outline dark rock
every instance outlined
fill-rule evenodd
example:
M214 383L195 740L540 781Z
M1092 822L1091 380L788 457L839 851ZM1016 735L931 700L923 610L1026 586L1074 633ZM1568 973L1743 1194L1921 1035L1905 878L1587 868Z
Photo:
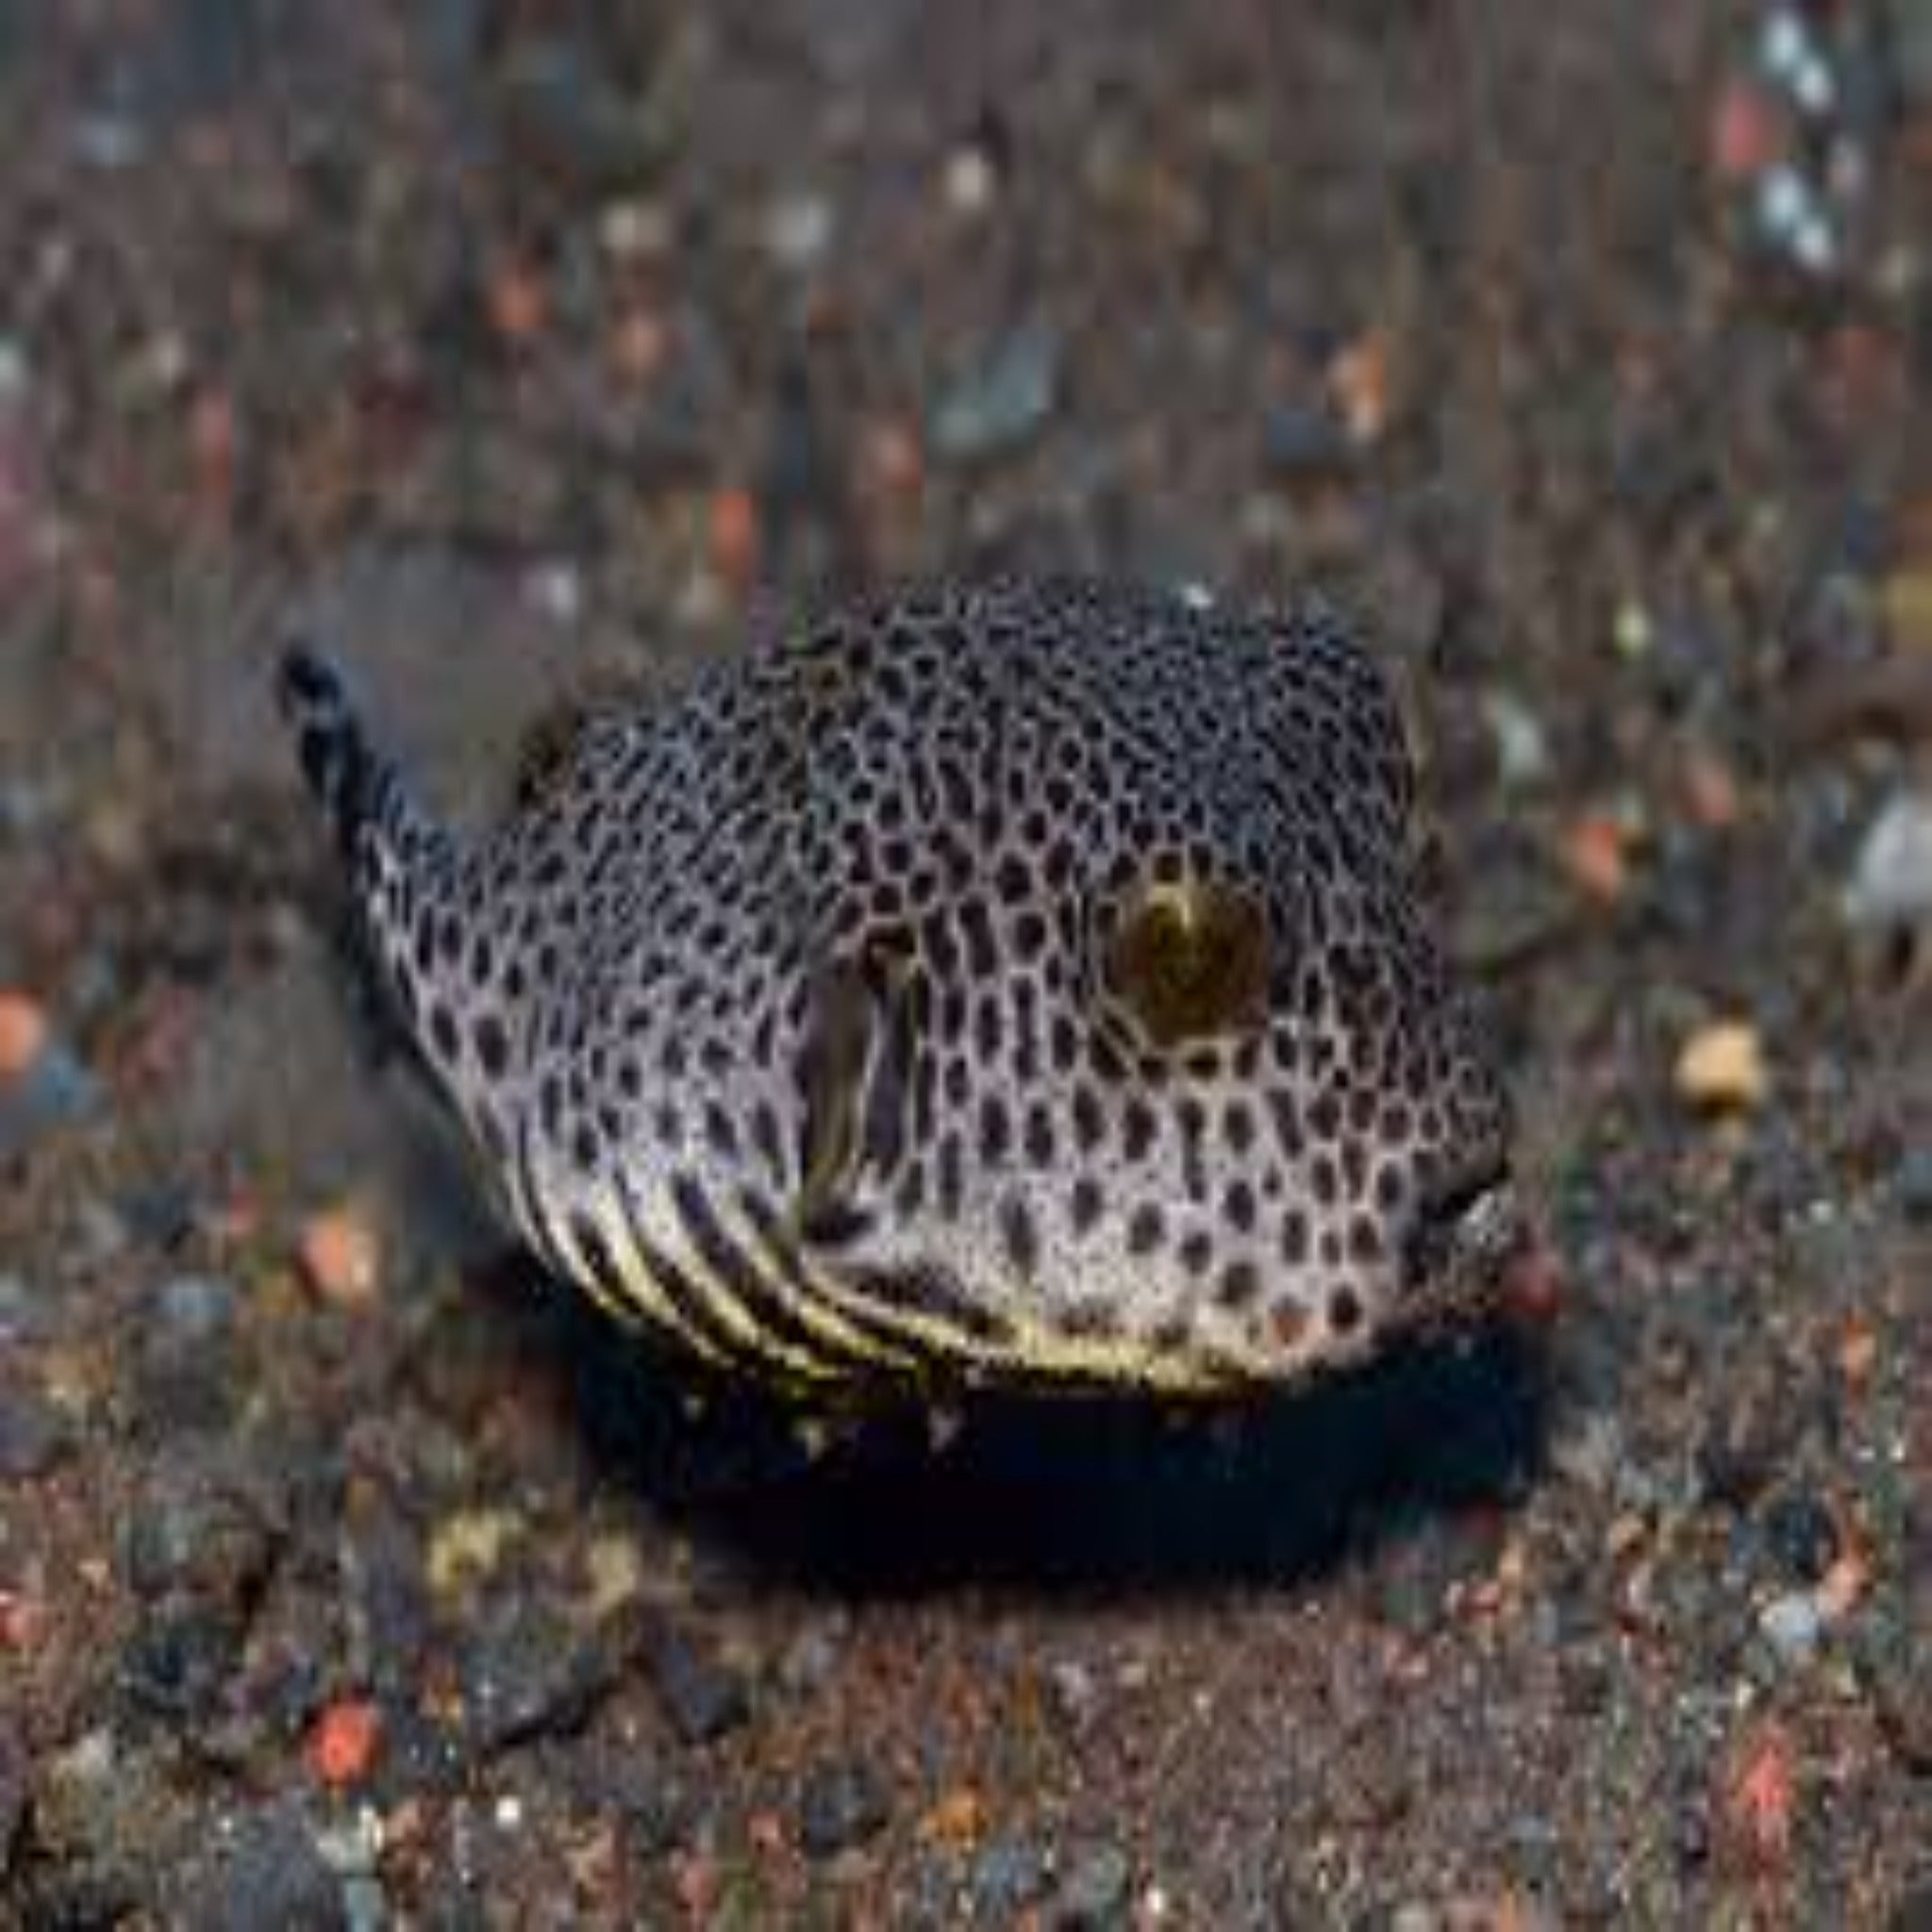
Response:
M1318 404L1280 404L1267 411L1262 427L1264 459L1270 472L1285 482L1298 484L1334 480L1346 473L1352 465L1353 448L1345 429L1332 410Z
M30 1481L48 1474L73 1451L75 1436L71 1422L44 1390L23 1374L0 1374L0 1482Z
M64 1045L57 1041L43 1048L23 1074L0 1086L0 1163L10 1161L30 1150L47 1135L86 1116L95 1105L99 1091L92 1074Z
M18 1859L29 1890L25 1924L53 1926L116 1926L132 1918L157 1923L158 1874L171 1869L181 1816L178 1799L169 1790L154 1757L133 1749L104 1725L86 1732L35 1765L30 1803L30 1857Z
M28 1786L28 1764L25 1742L11 1728L0 1729L0 1879L8 1872L25 1809Z
M821 1616L803 1625L794 1635L779 1662L778 1676L788 1691L804 1698L823 1690L836 1673L842 1653L845 1631L841 1622Z
M688 1744L715 1741L745 1722L750 1713L750 1698L742 1677L720 1659L692 1644L679 1630L663 1619L653 1619L643 1633L641 1651L650 1678L676 1732Z
M35 1327L32 1299L25 1280L17 1274L0 1272L0 1343L9 1343L27 1339Z
M591 1641L580 1641L542 1606L518 1602L494 1608L468 1646L463 1666L467 1713L465 1730L476 1748L486 1754L501 1751L541 1736L566 1735L580 1731L617 1679L619 1660L610 1650Z
M1892 1179L1894 1193L1904 1214L1916 1224L1932 1225L1932 1145L1916 1145L1905 1151L1899 1158Z
M1126 1923L1132 1881L1131 1866L1124 1852L1114 1846L1102 1844L1082 1849L1068 1861L1064 1874L1047 1906L1047 1923L1058 1932L1096 1932Z
M189 1870L181 1891L179 1922L211 1932L257 1932L257 1928L275 1926L286 1932L342 1932L348 1924L340 1883L319 1847L313 1829L296 1807L284 1801L241 1817L224 1842L218 1842Z
M371 1688L398 1697L409 1694L432 1636L433 1613L425 1572L422 1541L416 1530L392 1510L383 1509L357 1523L347 1541L344 1563L358 1616L361 1657Z
M976 1916L1003 1924L1042 1895L1047 1884L1047 1860L1040 1848L1025 1840L1001 1837L981 1847L971 1864L970 1889Z
M233 1420L238 1382L233 1333L237 1295L232 1286L217 1278L186 1274L166 1281L156 1295L152 1319L142 1329L135 1375L136 1401L142 1425L158 1435L178 1432L216 1433L226 1428Z
M130 1585L144 1598L178 1591L203 1597L225 1607L242 1607L257 1595L275 1559L281 1539L277 1527L268 1520L260 1502L225 1471L191 1464L167 1468L142 1497L125 1535L125 1565Z
M692 1789L673 1766L671 1748L660 1749L638 1738L626 1724L601 1724L594 1726L566 1753L546 1754L545 1774L549 1794L557 1804L576 1808L586 1815L616 1816L627 1840L628 1857L647 1862L691 1842L698 1813Z
M1706 1500L1719 1507L1741 1510L1753 1505L1770 1485L1777 1472L1781 1448L1769 1417L1748 1408L1721 1423L1713 1424L1703 1435L1696 1449L1696 1467L1699 1488Z
M176 1182L132 1190L117 1197L116 1211L129 1238L144 1246L166 1253L179 1249L194 1232L199 1216L199 1201L192 1187ZM183 1276L182 1281L198 1281L206 1277ZM227 1299L232 1308L233 1291L227 1290Z
M818 1768L808 1776L799 1803L800 1841L808 1857L825 1858L870 1840L885 1827L891 1812L884 1783L869 1765L858 1760L841 1760Z
M1446 1519L1419 1521L1380 1557L1376 1611L1391 1627L1409 1635L1424 1635L1439 1626L1443 1617L1455 1583L1478 1574L1493 1556L1492 1533L1485 1523L1457 1524Z
M1867 1671L1880 1724L1890 1746L1899 1760L1918 1777L1932 1776L1932 1657L1925 1655L1926 1646L1901 1636L1884 1645L1868 1662Z
M624 92L600 51L561 31L517 38L499 60L495 76L502 125L519 159L567 188L609 195L637 182L671 132L648 111L645 102Z
M1767 1551L1781 1575L1807 1586L1821 1582L1839 1555L1840 1543L1836 1524L1829 1509L1814 1495L1801 1491L1778 1495L1765 1509L1762 1525Z
M170 1599L139 1624L122 1653L119 1674L122 1691L136 1712L164 1720L192 1720L206 1724L219 1714L224 1692L238 1662L245 1632L240 1621L231 1614L192 1600Z
M162 1284L154 1300L157 1325L186 1343L206 1342L229 1333L234 1324L238 1296L231 1283L215 1276L186 1274L172 1277Z

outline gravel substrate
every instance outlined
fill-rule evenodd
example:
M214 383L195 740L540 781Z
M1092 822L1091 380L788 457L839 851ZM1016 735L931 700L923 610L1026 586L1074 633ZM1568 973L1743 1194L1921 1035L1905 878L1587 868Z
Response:
M920 9L890 0L286 6L0 8L0 1921L34 1926L1022 1925L1924 1925L1932 1922L1932 10L1920 0L1807 7L1009 4ZM491 809L534 724L590 691L666 690L815 584L1024 565L1268 592L1312 583L1358 617L1412 711L1448 930L1499 1016L1543 1253L1526 1320L1210 1424L1104 1406L985 1405L943 1445L908 1415L809 1454L774 1412L633 1351L521 1261L487 1212L375 1002L267 708L273 647L297 623L354 660L453 811Z

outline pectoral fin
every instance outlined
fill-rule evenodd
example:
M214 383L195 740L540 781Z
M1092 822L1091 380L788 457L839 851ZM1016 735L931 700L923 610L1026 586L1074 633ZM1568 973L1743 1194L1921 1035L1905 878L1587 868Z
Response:
M869 1226L877 1181L896 1165L906 1141L912 1044L907 963L904 953L883 937L873 940L856 955L830 962L816 977L797 1068L801 1095L800 1188L793 1214L798 1234L808 1242L827 1247L853 1240Z

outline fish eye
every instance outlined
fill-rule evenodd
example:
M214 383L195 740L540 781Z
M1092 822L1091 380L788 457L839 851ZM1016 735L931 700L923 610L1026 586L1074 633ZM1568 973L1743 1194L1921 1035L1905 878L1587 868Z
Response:
M1107 952L1107 985L1151 1044L1164 1050L1243 1033L1257 1025L1265 1015L1270 947L1266 913L1254 892L1220 879L1155 879L1136 889L1123 908Z

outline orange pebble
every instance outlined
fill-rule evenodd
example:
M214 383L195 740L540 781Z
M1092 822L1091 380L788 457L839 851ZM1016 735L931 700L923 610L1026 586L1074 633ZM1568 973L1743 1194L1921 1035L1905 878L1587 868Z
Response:
M1701 751L1692 753L1685 766L1682 776L1685 800L1692 819L1706 830L1725 831L1737 824L1741 810L1736 779L1726 764L1713 753Z
M301 1264L308 1282L325 1300L343 1307L366 1307L375 1299L379 1275L379 1250L374 1230L364 1218L345 1207L324 1210L310 1217L302 1229L299 1246Z
M1795 1805L1795 1777L1792 1747L1786 1733L1776 1724L1766 1724L1739 1757L1723 1796L1723 1818L1732 1843L1750 1863L1768 1869L1783 1863L1790 1850Z
M716 491L709 502L708 541L711 563L720 577L736 591L743 591L753 579L757 566L759 539L758 510L750 491L739 487L728 487Z
M0 1652L23 1653L37 1646L43 1633L46 1621L45 1607L38 1601L17 1591L0 1590Z
M978 1792L969 1785L953 1789L938 1800L921 1822L921 1835L929 1841L956 1848L969 1847L982 1836L986 1823L984 1804Z
M1839 1336L1838 1359L1840 1373L1846 1383L1854 1388L1862 1387L1869 1379L1875 1365L1878 1352L1877 1337L1871 1324L1859 1316L1851 1316L1844 1324Z
M1349 436L1356 443L1365 445L1375 441L1388 426L1391 411L1390 360L1387 341L1381 336L1371 332L1338 352L1328 369L1328 384Z
M1872 1580L1872 1564L1863 1545L1855 1534L1847 1534L1841 1552L1832 1563L1818 1588L1818 1600L1827 1621L1836 1622L1848 1614L1866 1594Z
M865 484L886 502L894 503L915 498L923 487L924 455L916 430L906 422L886 418L868 426L860 444L860 464Z
M515 348L528 347L541 332L547 319L547 300L541 277L526 263L511 260L502 263L491 277L487 296L488 311L491 326L502 341Z
M318 1779L332 1789L341 1789L365 1777L373 1761L380 1735L380 1715L376 1707L367 1700L346 1699L330 1705L321 1713L310 1734L308 1748L308 1760Z
M639 308L628 310L619 320L610 337L609 353L613 367L621 379L635 387L644 387L658 375L669 355L670 334L661 316L653 309Z
M0 1080L15 1078L25 1073L44 1049L49 1030L45 1010L37 1001L24 992L0 991Z
M1779 158L1785 142L1775 108L1757 86L1736 80L1724 88L1718 100L1709 126L1709 158L1715 173L1726 182L1746 181L1769 168Z
M1564 1284L1558 1260L1553 1250L1539 1241L1526 1246L1513 1256L1505 1266L1501 1285L1502 1306L1510 1318L1529 1325L1540 1326L1554 1323L1560 1311L1563 1300Z
M1589 813L1574 823L1564 836L1562 846L1563 865L1574 883L1588 896L1602 905L1613 905L1622 899L1627 888L1629 868L1625 832L1615 819L1604 813Z

